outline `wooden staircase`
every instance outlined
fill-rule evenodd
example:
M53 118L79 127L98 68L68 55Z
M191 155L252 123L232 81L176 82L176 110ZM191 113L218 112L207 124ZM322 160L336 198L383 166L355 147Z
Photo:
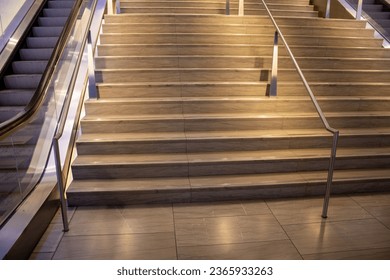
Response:
M318 195L324 192L332 138L324 128L283 46L280 47L278 97L268 97L274 28L262 5L256 0L245 1L245 16L225 15L224 1L206 0L191 1L121 0L121 14L105 17L96 58L96 76L100 98L85 102L86 115L81 122L81 136L77 143L77 156L72 167L74 180L67 191L69 205L113 205L135 203L192 201ZM336 162L333 193L390 190L390 51L381 47L381 41L373 38L373 31L365 29L365 21L319 19L308 0L267 0L273 13L331 125L341 131ZM231 14L235 13L237 5L233 0Z

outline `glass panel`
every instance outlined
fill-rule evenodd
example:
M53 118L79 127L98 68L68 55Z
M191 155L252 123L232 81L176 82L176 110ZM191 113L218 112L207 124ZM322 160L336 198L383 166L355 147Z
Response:
M45 169L52 144L52 140L56 129L58 120L71 82L72 76L77 69L75 69L75 63L80 53L81 45L81 41L86 31L85 20L90 15L90 11L86 9L86 5L94 0L84 1L80 10L77 22L71 33L70 38L53 74L46 99L43 106L36 113L31 122L12 135L0 141L0 224L5 220L36 185L39 181ZM54 171L54 166L49 165L48 168Z

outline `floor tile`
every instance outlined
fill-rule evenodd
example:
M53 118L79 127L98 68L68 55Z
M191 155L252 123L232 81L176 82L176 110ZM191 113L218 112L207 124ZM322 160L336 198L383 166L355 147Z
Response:
M249 215L269 214L271 213L271 212L268 206L265 202L264 200L252 200L254 201L249 200L245 200L241 202L246 214Z
M67 236L63 238L58 249L54 255L54 259L69 259L80 260L84 259L91 260L118 260L134 259L139 260L176 259L176 253L175 242L173 233L155 233L151 234L134 234L112 235L82 236Z
M225 244L249 242L279 240L288 239L282 228L277 221L270 213L266 215L243 216L227 217L204 218L190 219L176 219L175 224L177 244L179 246L185 246L208 245Z
M190 246L178 247L178 258L184 260L184 259L205 260L209 259L212 260L282 260L297 260L302 259L297 250L289 240L277 240L279 241L274 241L250 243L228 244L203 246Z
M220 202L210 203L204 202L206 203L190 203L174 204L173 207L175 219L202 218L215 217L242 216L246 214L242 205L240 202Z
M352 251L336 252L319 254L303 255L303 258L309 260L390 260L390 247L386 248L373 249L363 250L356 250Z
M29 260L51 260L53 258L54 252L50 252L52 253L32 253L30 256Z
M371 194L359 194L351 195L350 197L354 200L360 205L364 207L369 206L375 206L390 205L390 193L373 193Z
M126 206L121 209L123 217L129 228L132 233L145 233L168 232L174 232L173 214L172 205L168 204L166 205Z
M329 222L306 224L285 225L284 228L287 234L302 255L318 253L323 253L343 251L356 250L372 249L390 247L390 230L378 221L375 219L366 219L362 220L356 220L336 222Z
M282 225L311 223L316 222L322 222L323 218L321 217L323 205L323 198L302 198L298 199L268 200L266 202L274 215ZM332 197L329 204L327 221L336 221L372 218L372 216L355 202L355 201L348 197Z
M58 246L64 234L63 229L63 224L54 223L49 225L44 234L41 238L39 242L35 247L33 252L46 253L50 252L54 253Z
M87 235L110 234L119 234L132 233L132 232L122 214L120 208L114 207L105 207L79 207L75 213L71 221L69 226L70 230L66 234L66 236L79 235Z

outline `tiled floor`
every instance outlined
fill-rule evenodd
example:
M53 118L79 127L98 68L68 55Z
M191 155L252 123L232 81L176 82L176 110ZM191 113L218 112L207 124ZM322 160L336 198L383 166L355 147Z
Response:
M323 198L311 198L239 201L212 203L148 205L116 207L80 207L70 210L70 231L63 234L60 215L57 215L31 256L31 259L215 259L384 259L390 260L390 193L382 193L332 197L330 206L328 219L324 220L320 217Z

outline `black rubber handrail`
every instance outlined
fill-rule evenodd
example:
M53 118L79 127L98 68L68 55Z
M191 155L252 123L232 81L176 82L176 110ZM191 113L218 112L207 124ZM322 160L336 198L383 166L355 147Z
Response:
M70 15L67 20L56 44L53 50L53 52L48 62L48 64L43 74L40 82L36 90L34 95L30 101L23 110L16 115L10 119L0 124L0 140L3 139L19 128L27 124L31 119L38 111L47 95L49 85L50 87L51 77L53 72L65 48L68 41L68 38L75 23L78 17L78 12L83 0L76 0L71 11Z

